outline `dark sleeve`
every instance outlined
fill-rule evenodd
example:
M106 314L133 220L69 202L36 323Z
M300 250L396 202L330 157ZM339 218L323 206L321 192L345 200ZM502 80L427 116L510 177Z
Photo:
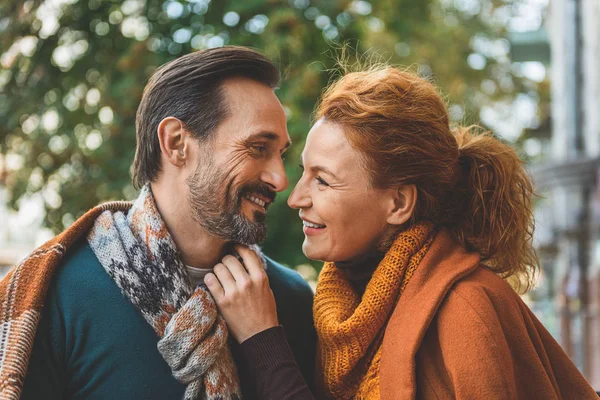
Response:
M309 285L296 272L280 266L278 269L274 267L267 270L272 289L277 305L277 313L279 322L283 327L288 344L307 384L314 394L315 368L315 362L317 342L312 312L313 300L313 292Z
M314 397L302 375L301 371L288 344L284 330L282 326L277 326L261 332L244 341L240 346L242 355L251 377L254 381L259 399L270 400L314 400Z
M25 379L21 400L29 400L40 399L57 400L65 398L64 377L64 366L61 349L64 344L61 340L61 321L59 309L55 302L53 302L50 295L48 301L42 311L41 319L39 323L34 341L32 353L29 361L27 373Z

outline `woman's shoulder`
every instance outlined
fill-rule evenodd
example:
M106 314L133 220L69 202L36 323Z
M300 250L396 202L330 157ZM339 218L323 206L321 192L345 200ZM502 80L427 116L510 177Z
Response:
M488 393L514 393L510 398L554 398L558 388L564 398L596 398L589 385L554 339L511 286L499 276L483 266L476 269L473 273L457 282L448 292L436 313L420 346L420 365L428 371L429 381L436 381L431 376L439 376L437 370L422 366L426 364L442 365L454 378L455 390L472 393L464 398L490 398L490 396L473 395L473 388Z
M449 290L436 314L436 319L461 324L466 319L482 324L486 327L486 333L496 332L505 334L507 330L526 329L523 316L527 316L526 320L531 320L533 314L512 287L504 280L486 267L482 265L470 274L454 284Z
M462 298L470 304L479 306L477 308L488 306L494 306L500 303L505 305L522 302L520 297L511 285L504 279L499 276L484 265L480 265L474 271L458 281L450 288L447 298Z
M458 360L470 353L475 359L484 356L497 364L507 368L511 367L510 363L504 365L512 354L518 354L536 364L540 362L535 350L549 346L553 348L557 345L547 331L517 293L506 281L484 266L480 266L467 276L457 282L450 289L441 303L429 328L429 334L437 337L441 348L457 348L456 343L464 343L463 347L457 352Z

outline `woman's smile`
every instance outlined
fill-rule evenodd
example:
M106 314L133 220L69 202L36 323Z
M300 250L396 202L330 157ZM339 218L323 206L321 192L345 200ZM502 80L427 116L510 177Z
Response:
M301 219L303 220L303 231L305 235L310 236L318 235L324 232L326 228L326 225L317 224L312 222L305 219Z

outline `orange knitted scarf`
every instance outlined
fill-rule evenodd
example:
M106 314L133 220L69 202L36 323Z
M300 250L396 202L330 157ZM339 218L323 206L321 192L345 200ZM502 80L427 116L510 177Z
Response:
M326 395L336 399L379 399L379 371L383 334L394 307L408 282L429 248L433 240L433 225L429 223L422 223L408 229L400 234L375 270L362 297L353 288L342 272L332 263L325 264L320 275L316 291L313 310L319 342L318 355L323 374L323 383Z

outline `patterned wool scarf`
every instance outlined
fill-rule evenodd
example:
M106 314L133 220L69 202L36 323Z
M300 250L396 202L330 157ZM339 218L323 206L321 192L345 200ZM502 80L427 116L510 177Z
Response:
M427 222L410 228L400 234L375 270L362 296L356 292L341 270L332 263L325 264L319 277L313 306L316 329L319 341L318 355L323 373L323 383L326 395L337 400L352 399L379 399L379 370L383 337L387 323L398 300L411 277L431 245L434 235L433 226Z
M88 240L95 254L106 271L114 280L122 292L134 305L161 338L157 348L172 369L173 376L181 382L187 384L184 399L241 399L241 394L238 376L228 344L228 332L225 321L217 312L215 303L207 289L201 285L194 290L186 274L184 266L180 260L174 243L157 209L150 187L146 185L128 213L106 211L99 216L88 236Z

